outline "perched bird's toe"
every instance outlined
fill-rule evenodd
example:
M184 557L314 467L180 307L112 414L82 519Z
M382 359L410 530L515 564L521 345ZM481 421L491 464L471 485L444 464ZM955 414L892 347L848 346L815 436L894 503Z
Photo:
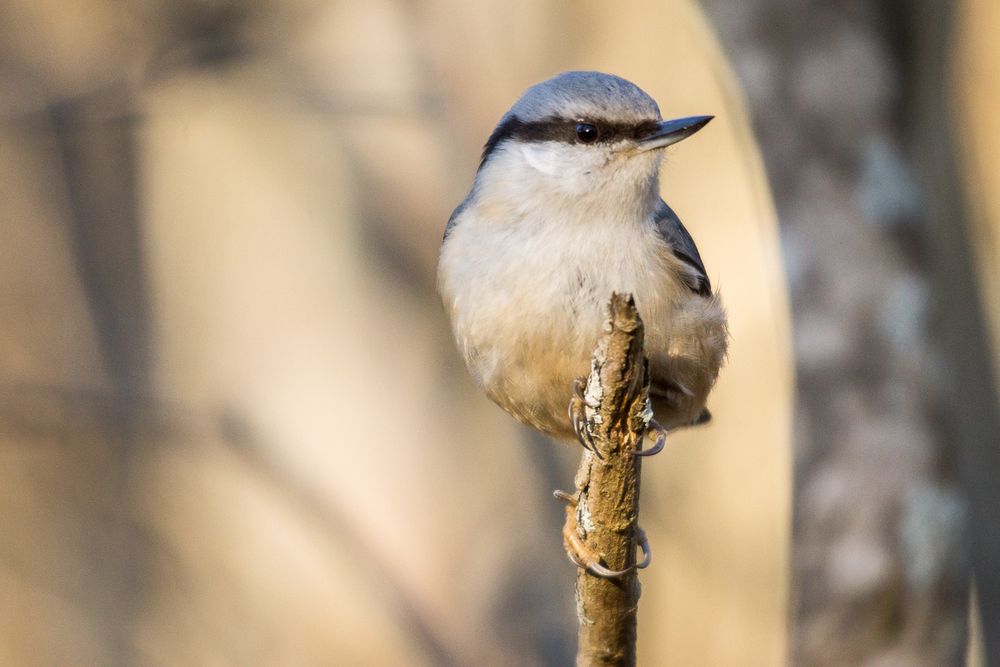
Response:
M650 546L646 534L641 528L636 528L638 545L643 553L643 559L634 565L620 570L612 570L602 563L602 558L585 545L578 532L575 509L579 498L567 492L556 490L554 496L569 503L566 512L567 517L563 529L564 546L569 560L577 566L596 576L608 579L618 579L628 574L634 570L646 568L651 563L652 555Z
M587 547L578 535L575 518L566 520L563 530L564 545L568 557L576 566L585 570L596 576L608 579L618 579L630 573L636 566L630 567L620 570L612 570L601 563L601 558ZM566 515L575 515L575 511L568 511Z
M583 388L585 384L582 379L576 379L573 384L573 394L568 405L568 413L571 424L576 437L584 448L594 453L597 458L603 460L603 457L597 448L591 437L586 425L585 401L583 392Z
M647 450L643 449L636 449L631 452L636 456L653 456L663 450L669 430L665 428L654 420L650 420L646 435L656 435L656 441L653 447Z

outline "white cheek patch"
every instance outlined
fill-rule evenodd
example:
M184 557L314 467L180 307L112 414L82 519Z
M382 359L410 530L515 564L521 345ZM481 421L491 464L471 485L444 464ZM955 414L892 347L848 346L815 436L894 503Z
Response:
M545 174L554 176L563 172L566 161L565 151L562 146L554 142L542 142L540 143L526 143L521 146L522 153L526 162L533 168Z
M583 146L558 142L533 142L521 144L521 148L525 161L531 166L539 171L548 175L564 177L583 174L592 171L605 163L607 158L603 150L597 147Z
M594 180L600 176L600 169L606 163L608 158L604 150L598 147L576 145L557 142L538 142L536 143L526 143L520 146L523 157L527 165L543 174L557 178L559 186L563 189L572 192L582 192L594 187Z

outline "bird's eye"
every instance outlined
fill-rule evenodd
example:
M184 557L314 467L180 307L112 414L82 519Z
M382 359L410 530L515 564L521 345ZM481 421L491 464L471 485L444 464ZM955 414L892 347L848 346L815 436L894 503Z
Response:
M594 142L598 139L599 133L598 129L595 125L581 122L577 124L575 129L578 139L583 143L589 144Z

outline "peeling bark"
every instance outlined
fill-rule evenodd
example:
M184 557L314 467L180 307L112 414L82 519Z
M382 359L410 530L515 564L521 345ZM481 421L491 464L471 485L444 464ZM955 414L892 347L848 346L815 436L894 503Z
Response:
M587 428L602 459L586 450L576 475L577 503L567 507L567 532L573 531L589 553L597 556L602 564L613 570L631 569L618 579L599 578L581 567L577 576L576 594L579 629L577 662L579 666L602 665L634 665L636 658L636 616L640 589L635 569L638 528L638 510L641 458L631 453L641 445L650 417L648 406L648 380L643 352L643 325L630 295L614 294L611 298L605 332L595 351L585 393Z

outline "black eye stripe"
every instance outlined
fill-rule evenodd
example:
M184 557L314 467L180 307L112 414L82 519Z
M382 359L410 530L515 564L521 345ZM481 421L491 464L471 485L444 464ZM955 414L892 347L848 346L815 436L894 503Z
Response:
M541 121L521 122L511 135L523 141L564 141L570 143L578 143L577 126L581 124L594 125L598 131L598 142L611 143L628 139L640 139L656 130L656 121L644 121L640 123L623 123L589 119L574 119L554 118Z
M629 123L608 121L596 119L565 118L553 117L538 121L526 122L512 115L497 126L484 147L480 165L484 164L499 145L506 139L515 138L520 141L535 142L556 141L574 144L583 144L577 133L577 126L582 123L593 125L598 129L598 139L594 143L613 143L628 139L640 139L654 133L657 128L657 120L649 120Z

